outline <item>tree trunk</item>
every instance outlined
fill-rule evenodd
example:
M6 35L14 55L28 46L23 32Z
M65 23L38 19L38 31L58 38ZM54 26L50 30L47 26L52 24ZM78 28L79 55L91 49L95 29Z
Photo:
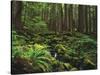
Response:
M84 15L85 17L84 12L84 6L83 5L79 5L79 10L78 8L79 16L78 20L79 19L78 31L83 33L84 31L85 20Z
M85 24L86 28L86 33L88 33L88 6L85 6L85 14L86 26Z
M73 9L72 5L70 5L69 10L69 31L72 32L73 20L73 13L72 9Z
M21 18L22 5L22 1L12 1L12 26L13 24L16 30L17 31L21 31L23 27L22 25Z

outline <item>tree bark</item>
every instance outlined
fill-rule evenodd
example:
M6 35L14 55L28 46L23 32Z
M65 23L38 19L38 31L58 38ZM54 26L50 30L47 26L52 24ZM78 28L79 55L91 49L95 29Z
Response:
M20 31L22 30L23 26L21 21L21 17L22 13L21 15L22 9L22 1L12 1L11 5L12 3L11 7L12 5L12 14L11 12L12 20L12 26L14 26L15 30L19 32Z

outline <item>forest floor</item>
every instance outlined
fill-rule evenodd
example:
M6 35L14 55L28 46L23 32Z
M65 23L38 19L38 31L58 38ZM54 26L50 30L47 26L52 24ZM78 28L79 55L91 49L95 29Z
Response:
M66 33L62 34L56 33L42 33L34 34L31 36L24 36L18 35L14 30L12 33L12 73L18 73L16 74L23 73L33 73L50 72L68 71L89 70L98 68L97 67L97 43L96 38L90 35L88 35L76 32L77 33Z

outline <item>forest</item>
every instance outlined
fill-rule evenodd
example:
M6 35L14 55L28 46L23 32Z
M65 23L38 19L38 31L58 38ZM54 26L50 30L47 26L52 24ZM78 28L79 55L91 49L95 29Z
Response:
M37 2L25 1L11 1L11 41L12 39L11 48L11 73L14 74L36 73L54 72L71 71L90 70L97 69L97 6L93 5L84 5L74 4L54 3Z

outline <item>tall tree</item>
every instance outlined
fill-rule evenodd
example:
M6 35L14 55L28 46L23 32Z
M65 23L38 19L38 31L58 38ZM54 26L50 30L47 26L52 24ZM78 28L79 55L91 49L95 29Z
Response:
M84 7L83 5L79 5L78 10L78 15L79 13L78 17L79 16L78 20L79 19L78 31L80 32L84 32L85 20L85 16L84 12L85 14Z
M88 33L88 6L85 6L85 14L86 26L85 24L86 28L85 26L86 30L86 33Z
M93 15L94 19L94 24L93 29L94 27L93 32L97 34L97 6L95 6L94 9L94 17Z
M91 31L91 21L92 23L91 19L92 21L91 16L91 7L90 5L88 11L89 9L89 34Z
M71 5L69 5L69 31L73 32L72 31L73 21L73 6Z
M21 14L22 10L22 1L12 1L12 15L11 13L12 19L12 24L15 28L17 32L18 30L18 32L22 30L23 26L21 21L21 17L22 13Z
M61 10L60 11L61 15L60 13L61 17L61 32L63 32L64 26L64 22L63 24L64 17L63 8L63 4L62 3L60 8Z
M68 31L68 11L67 4L64 4L64 31Z

